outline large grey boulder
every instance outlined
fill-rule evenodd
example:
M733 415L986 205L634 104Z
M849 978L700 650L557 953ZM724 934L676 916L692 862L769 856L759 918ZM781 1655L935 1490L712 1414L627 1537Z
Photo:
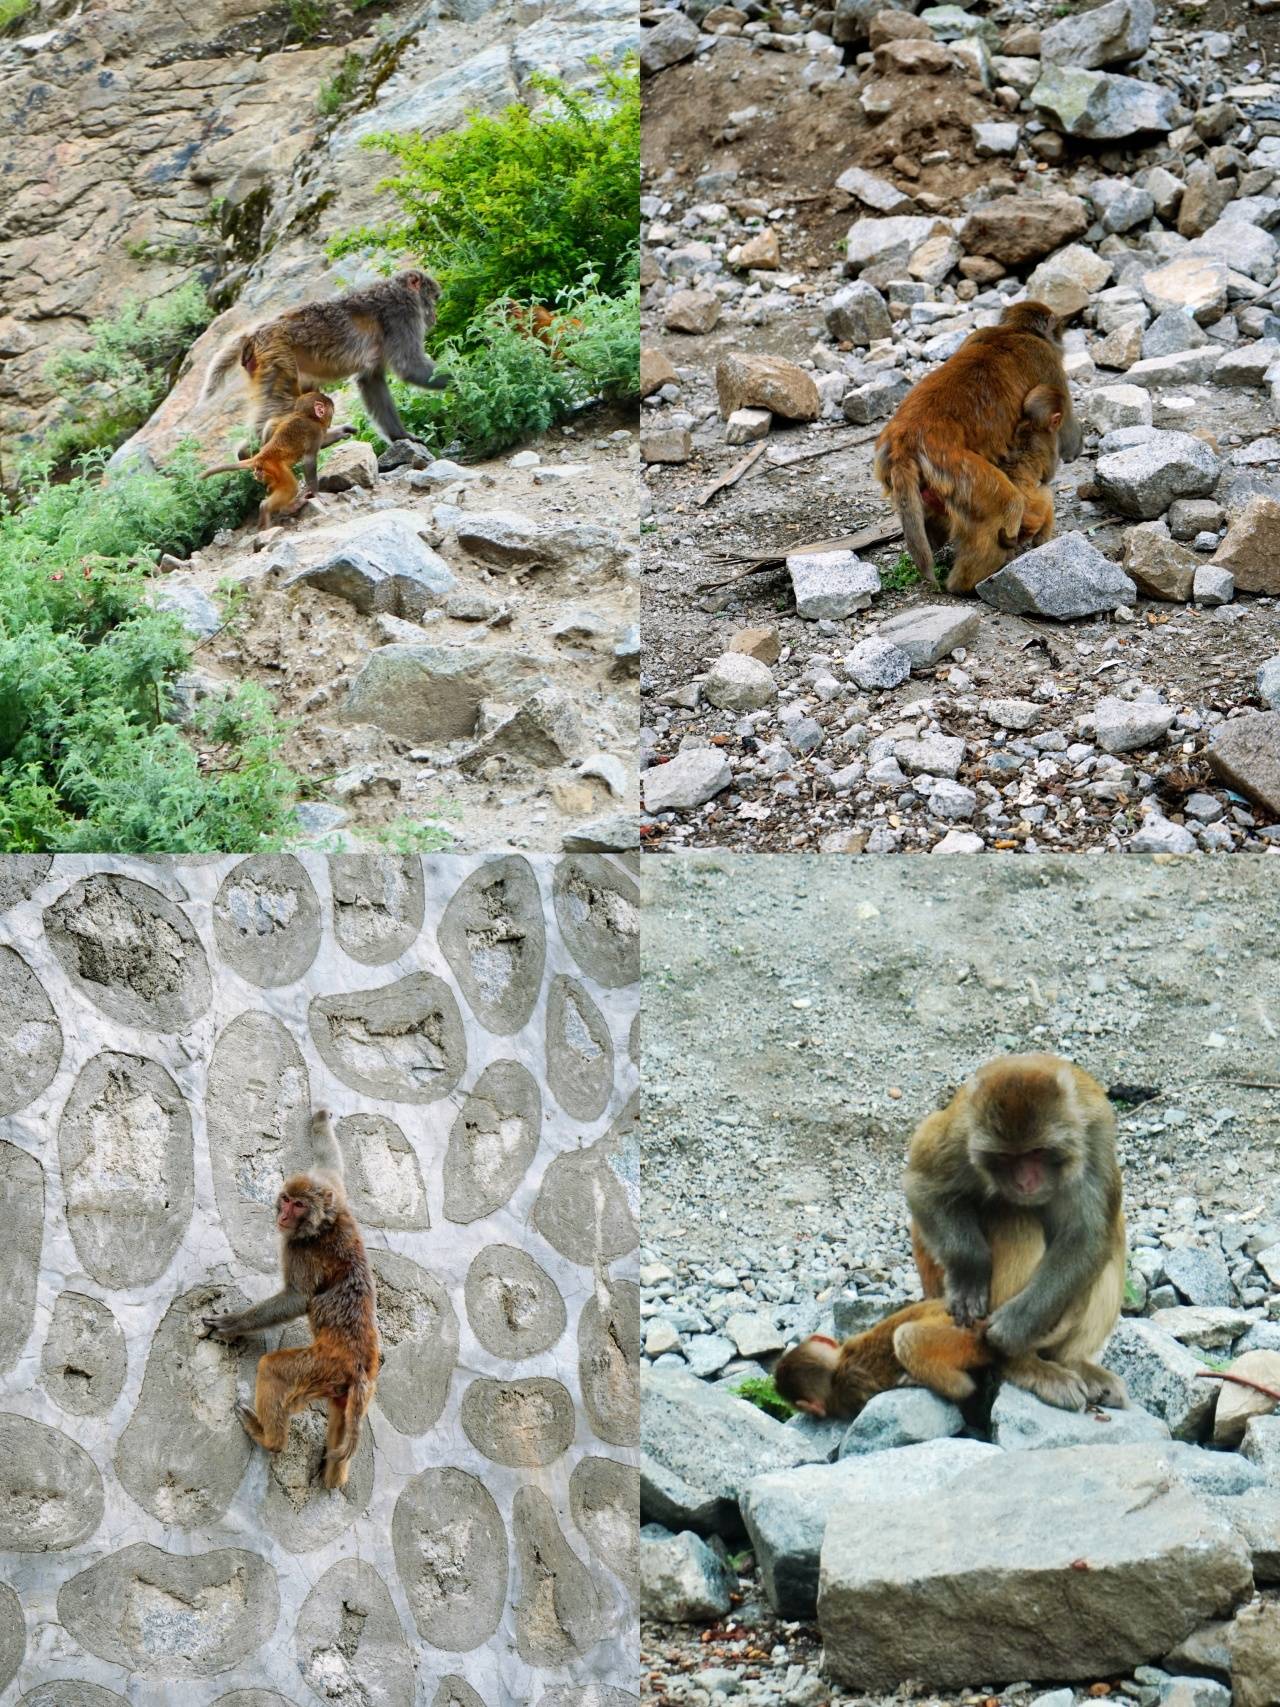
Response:
M1122 569L1103 555L1082 533L1067 533L1021 555L978 585L977 594L987 604L1013 614L1032 614L1065 621L1136 604L1136 585Z
M824 1453L724 1387L709 1385L683 1373L650 1373L645 1377L641 1415L641 1516L675 1531L687 1529L738 1539L744 1533L738 1498L752 1479L768 1471L810 1462Z
M1149 44L1154 17L1153 0L1110 0L1105 4L1052 24L1041 33L1040 54L1042 62L1094 69L1139 58Z
M1097 1678L1157 1659L1208 1619L1227 1615L1252 1593L1249 1547L1220 1514L1182 1484L1161 1445L1136 1445L1003 1454L920 1498L839 1503L830 1515L822 1550L818 1613L829 1676L867 1693L894 1690L907 1678L935 1687L985 1680Z
M1124 1379L1135 1402L1167 1422L1173 1438L1194 1442L1207 1436L1216 1400L1217 1383L1197 1378L1204 1359L1141 1318L1121 1320L1102 1352L1102 1362Z
M423 517L412 511L388 510L312 537L325 543L324 556L291 576L286 586L305 584L342 599L366 616L382 612L417 622L456 589L457 580L446 561L420 538Z
M729 1611L734 1583L723 1560L703 1538L687 1530L676 1535L656 1524L645 1524L640 1530L640 1604L643 1613L663 1621L693 1622L720 1616Z
M1115 140L1147 132L1168 132L1175 125L1178 104L1175 92L1154 83L1102 71L1047 65L1029 98L1058 128L1072 135L1095 140Z
M818 1464L760 1475L748 1484L742 1499L742 1513L755 1554L766 1595L780 1617L812 1618L817 1602L820 1552L828 1520L836 1509L855 1509L869 1500L918 1499L1000 1454L998 1448L982 1442L946 1439L906 1446L867 1456L844 1457L836 1465Z
M1143 441L1099 457L1094 474L1101 497L1122 515L1147 521L1163 514L1177 497L1207 497L1218 483L1220 460L1204 441L1186 432L1156 431Z

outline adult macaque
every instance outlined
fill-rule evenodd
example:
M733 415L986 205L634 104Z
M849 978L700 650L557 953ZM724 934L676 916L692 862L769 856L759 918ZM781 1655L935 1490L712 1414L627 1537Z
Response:
M972 1396L976 1385L969 1371L989 1366L994 1359L978 1327L958 1328L941 1299L930 1299L901 1308L865 1331L840 1343L827 1335L811 1335L783 1354L773 1369L773 1379L779 1393L798 1409L818 1417L855 1418L873 1395L904 1385L918 1385L959 1403Z
M288 413L279 418L269 439L257 454L234 464L222 465L204 471L202 478L239 471L252 471L257 479L270 488L259 508L259 529L268 526L279 517L293 515L318 488L317 459L319 450L350 436L355 430L348 425L330 433L334 409L334 400L321 392L309 391L296 398ZM292 469L300 462L304 468L305 486L301 488Z
M388 368L406 382L428 389L445 389L451 381L424 353L424 338L435 322L435 305L441 290L436 280L421 270L411 270L333 299L305 303L229 341L211 362L199 400L205 401L238 363L243 368L253 389L255 426L267 438L299 393L324 381L340 381L355 375L362 400L372 420L388 441L409 437L398 415L385 377Z
M998 326L974 331L951 357L913 386L877 439L874 471L902 521L906 546L919 571L929 577L937 550L950 541L955 553L946 588L953 593L967 593L1006 562L1023 531L1025 496L998 464L1010 451L1029 394L1046 387L1061 418L1057 433L1062 453L1069 461L1078 454L1083 436L1073 414L1062 357L1061 322L1045 304L1024 301L1005 309Z
M1125 1276L1125 1234L1113 1112L1101 1086L1080 1068L1049 1054L1008 1055L984 1065L959 1089L946 1108L922 1120L910 1143L906 1184L918 1264L926 1296L943 1296L957 1326L968 1327L986 1319L985 1341L998 1355L1003 1375L1052 1404L1077 1411L1094 1402L1123 1407L1128 1401L1122 1380L1093 1362L1119 1319Z
M258 1360L254 1408L238 1406L239 1419L252 1438L270 1452L280 1451L286 1443L290 1416L315 1399L327 1399L329 1410L323 1477L326 1488L342 1488L358 1442L361 1421L373 1398L381 1359L374 1282L359 1231L346 1202L341 1155L328 1111L317 1111L311 1124L317 1167L286 1180L277 1200L276 1223L281 1235L282 1291L261 1303L237 1313L203 1319L210 1336L227 1341L307 1315L314 1338L308 1347L270 1352Z

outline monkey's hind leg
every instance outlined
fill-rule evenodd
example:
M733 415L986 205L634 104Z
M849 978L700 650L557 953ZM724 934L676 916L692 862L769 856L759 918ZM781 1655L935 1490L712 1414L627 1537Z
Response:
M1055 513L1053 497L1048 485L1042 485L1026 495L1026 505L1022 521L1019 542L1033 547L1043 544L1053 536Z
M893 1341L895 1356L915 1383L956 1402L962 1402L973 1395L976 1385L968 1370L990 1364L991 1357L974 1332L956 1328L949 1320L942 1322L919 1321L905 1324L895 1331Z
M243 1425L255 1442L270 1452L279 1452L286 1443L290 1416L304 1401L298 1398L298 1380L306 1374L304 1364L309 1355L305 1350L269 1352L260 1359L257 1368L253 1409L243 1406L238 1407L238 1414Z
M1089 1405L1088 1384L1080 1371L1030 1352L1008 1358L1004 1361L1003 1372L1011 1382L1031 1392L1045 1403L1064 1410L1084 1411Z
M1004 566L1018 537L1026 505L1023 493L994 465L971 453L962 453L953 470L955 493L951 506L955 521L953 536L955 547L954 566L947 580L947 591L958 594L972 592L977 585Z

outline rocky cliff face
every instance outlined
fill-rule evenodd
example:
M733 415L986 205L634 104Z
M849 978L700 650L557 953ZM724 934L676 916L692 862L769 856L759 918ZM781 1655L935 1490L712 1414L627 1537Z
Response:
M238 420L244 400L233 386L200 415L192 408L209 355L233 330L306 298L344 288L367 277L355 257L330 265L324 253L328 239L394 211L376 186L387 160L360 142L375 131L411 129L434 135L461 124L470 110L496 111L514 100L537 100L530 76L543 69L577 82L590 75L590 58L619 59L637 40L633 0L432 0L352 13L337 6L310 46L287 45L290 7L231 0L175 5L172 0L92 0L68 17L55 0L41 0L32 33L0 46L0 439L36 430L57 418L60 407L43 372L51 353L84 344L88 321L114 312L128 299L160 296L197 272L227 310L194 346L172 393L134 445L161 455L188 431L214 442ZM353 50L365 61L353 100L328 119L318 110L319 89Z
M9 859L0 872L0 1007L11 1020L0 1037L0 1287L8 1303L0 1345L0 1700L72 1707L123 1707L128 1699L255 1707L322 1701L352 1707L624 1707L635 1700L636 1167L627 1150L637 1073L637 887L621 863L601 860L323 858L181 861ZM317 1480L324 1412L296 1416L286 1449L273 1459L252 1447L235 1415L265 1344L221 1345L200 1336L200 1317L273 1290L272 1198L283 1173L308 1164L308 1112L323 1101L334 1109L350 1193L376 1273L385 1364L346 1489L328 1494Z

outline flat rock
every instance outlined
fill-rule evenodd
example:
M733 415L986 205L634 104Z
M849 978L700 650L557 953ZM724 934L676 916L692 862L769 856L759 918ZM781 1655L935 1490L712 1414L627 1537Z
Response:
M1236 1295L1222 1251L1204 1246L1190 1245L1170 1250L1164 1260L1164 1276L1176 1289L1182 1298L1192 1305L1229 1307L1236 1302Z
M1069 16L1049 25L1040 34L1040 57L1044 63L1094 69L1139 58L1149 44L1154 16L1153 0L1110 0L1106 3L1076 16Z
M956 777L964 759L966 744L962 738L935 734L897 742L894 748L894 755L902 769L907 775L928 775L952 779Z
M1228 300L1229 267L1222 261L1206 255L1184 254L1143 274L1140 282L1143 296L1155 315L1171 311L1189 314L1195 321L1207 324L1221 317Z
M1228 1346L1245 1332L1249 1324L1249 1316L1242 1309L1217 1306L1179 1305L1154 1310L1148 1318L1154 1326L1185 1344L1207 1349L1215 1349Z
M1043 1451L1073 1446L1107 1447L1149 1440L1167 1440L1171 1437L1167 1424L1138 1407L1121 1410L1093 1408L1084 1412L1072 1412L1048 1405L1024 1389L1006 1380L1000 1387L991 1414L994 1441L1003 1449Z
M1280 815L1280 710L1228 719L1214 730L1210 740L1208 757L1215 774L1229 786L1275 815Z
M1209 1618L1227 1615L1253 1591L1248 1549L1226 1520L1180 1482L1159 1442L1123 1446L1006 1453L921 1497L834 1502L822 1549L818 1613L826 1670L832 1679L860 1692L891 1692L907 1676L928 1687L971 1684L974 1679L1091 1679L1124 1671L1162 1655Z
M1257 1389L1230 1382L1222 1382L1214 1416L1213 1437L1215 1444L1231 1447L1241 1444L1249 1419L1258 1416L1272 1416L1280 1402ZM1280 1351L1258 1350L1247 1352L1233 1360L1229 1367L1231 1373L1280 1391Z
M821 398L811 374L783 358L760 354L732 353L721 357L716 364L715 380L721 416L726 419L737 410L749 407L765 409L788 420L813 421L821 415Z
M309 544L322 544L324 556L291 576L285 586L307 585L344 600L364 614L387 614L418 622L427 611L442 603L457 588L457 579L445 560L421 539L422 516L411 510L387 510L341 527L321 530L310 536Z
M694 748L678 753L666 763L649 768L641 774L644 809L651 813L691 809L704 803L730 784L733 777L728 761L717 748Z
M841 619L869 606L881 586L879 571L874 565L859 558L851 551L796 554L786 559L786 568L791 578L797 613L800 617L815 620L824 618Z
M1064 195L1025 195L998 196L976 207L965 221L960 234L965 252L989 256L1008 267L1024 266L1071 242L1089 228L1089 214L1081 198Z
M1125 1318L1118 1324L1103 1350L1101 1362L1124 1379L1134 1402L1166 1422L1175 1441L1198 1441L1209 1429L1218 1384L1198 1378L1204 1360L1142 1318Z
M359 440L352 439L335 446L328 452L317 482L320 492L336 493L357 489L372 491L377 484L378 460L372 446Z
M345 721L373 723L412 742L449 740L474 734L482 700L513 703L546 683L544 675L555 671L555 661L509 649L462 645L458 646L391 644L372 651L349 689L343 711Z
M1126 531L1124 550L1124 567L1143 596L1173 602L1188 602L1193 596L1196 570L1202 565L1196 553L1172 540L1167 523L1162 519L1133 526Z
M679 385L679 375L665 353L653 347L646 347L641 349L640 362L640 383L641 397L646 398L659 390L665 385Z
M664 306L663 323L666 330L691 334L703 334L711 331L719 320L721 308L720 298L712 291L700 289L681 289L672 293Z
M846 238L846 269L853 276L870 267L894 277L903 274L912 254L940 229L949 233L950 225L931 216L896 215L891 217L861 219L849 228Z
M744 1532L737 1501L749 1483L765 1472L810 1462L814 1449L756 1407L720 1386L711 1386L688 1375L649 1373L644 1381L641 1414L641 1516L664 1526L736 1538Z
M1248 498L1242 511L1232 519L1225 535L1212 560L1214 566L1228 571L1232 574L1235 591L1280 594L1280 500L1265 493L1255 493Z
M892 324L885 299L873 285L860 279L840 288L826 305L824 316L828 332L837 341L850 343L857 347L866 347L874 340L891 336Z
M943 1439L840 1460L836 1465L816 1464L797 1469L767 1472L749 1481L742 1498L742 1514L759 1566L762 1586L773 1608L783 1618L812 1618L817 1604L820 1553L827 1524L835 1511L859 1506L868 1499L917 1499L1001 1456L997 1447L971 1440Z
M908 656L914 669L928 668L975 639L979 630L980 618L975 610L951 606L926 606L913 607L891 618L876 629L875 638L889 641Z
M1161 740L1171 726L1176 715L1176 709L1155 701L1139 700L1131 701L1108 696L1098 700L1089 717L1097 744L1108 753L1120 753L1150 746Z
M1019 556L977 586L978 597L993 607L1016 614L1032 614L1066 621L1136 603L1137 594L1131 579L1078 532L1060 536Z
M1234 577L1231 572L1215 564L1200 563L1196 570L1193 582L1193 599L1196 604L1207 607L1215 607L1231 602L1234 592Z
M840 1458L876 1453L958 1435L964 1426L964 1418L958 1406L922 1388L905 1387L874 1395L845 1432L839 1451Z
M654 28L645 30L641 38L639 54L641 73L648 76L690 57L697 49L701 36L698 26L681 12L667 13Z
M1083 244L1072 243L1041 260L1027 281L1028 298L1044 302L1059 315L1074 315L1082 309L1106 286L1112 275L1111 262Z

